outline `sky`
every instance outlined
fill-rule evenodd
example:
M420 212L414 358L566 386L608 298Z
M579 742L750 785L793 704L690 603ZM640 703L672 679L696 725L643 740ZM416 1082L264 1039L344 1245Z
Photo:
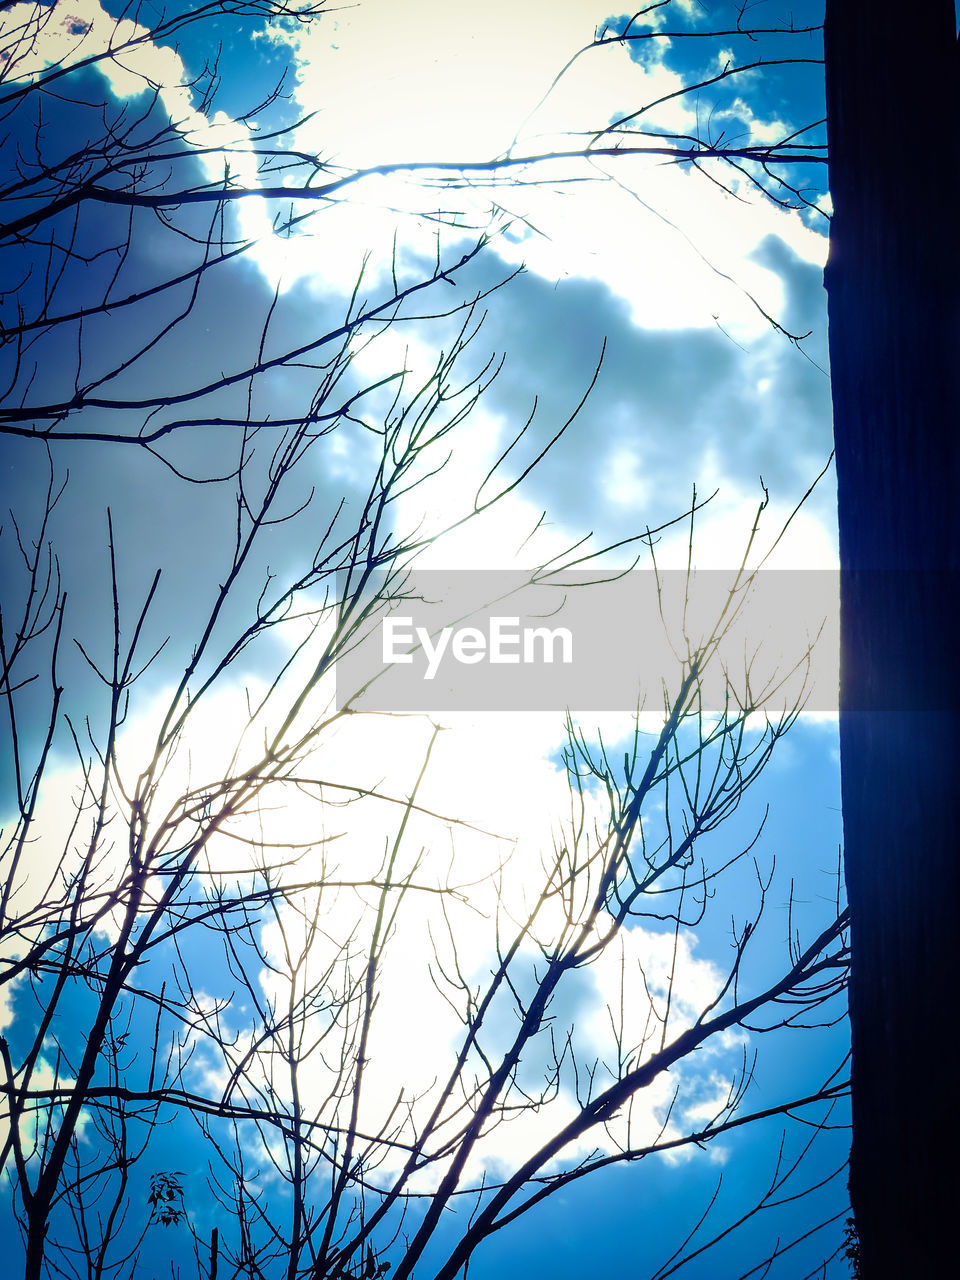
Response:
M63 0L6 11L7 83L29 83L62 60L71 69L31 118L32 100L9 116L9 154L60 161L102 134L104 118L156 162L143 189L166 191L227 180L255 191L378 169L317 201L238 199L222 217L202 203L157 213L99 203L1 250L18 295L3 295L3 318L80 311L108 291L113 305L183 273L180 286L36 333L23 351L0 350L10 406L38 406L36 421L76 435L168 429L151 451L132 443L2 437L4 642L24 592L20 540L49 540L66 595L57 728L17 884L20 903L35 901L70 836L80 778L73 738L102 745L108 702L102 687L114 630L111 532L120 634L129 641L149 595L135 667L157 652L129 695L108 807L120 830L181 674L203 691L158 787L155 808L240 768L283 722L329 631L308 627L329 581L313 578L285 621L232 650L232 639L310 567L325 530L346 538L377 473L384 422L403 440L436 430L384 515L390 538L422 540L415 567L451 574L569 563L590 549L605 570L649 565L649 528L661 569L735 569L743 557L787 572L837 567L823 269L829 208L823 166L794 165L768 197L748 170L708 161L697 171L652 155L554 161L456 182L451 165L572 150L629 115L645 146L673 134L740 146L740 139L823 141L818 35L777 33L788 15L774 2L747 11L767 35L737 33L737 6L675 0L633 21L586 0L485 4L359 0L304 22L224 13L154 39L159 8ZM401 848L405 874L465 886L446 923L431 893L408 893L383 966L361 1121L375 1126L402 1088L425 1107L458 1033L430 966L439 932L450 924L469 985L490 972L498 911L511 920L540 890L543 856L571 819L562 704L554 712L446 712ZM689 1027L721 989L735 936L765 899L743 980L758 983L782 964L788 943L825 925L835 895L840 827L836 718L801 715L733 816L702 839L710 868L749 851L718 883L701 922L673 934L654 919L634 921L594 967L572 975L552 1013L585 1063L616 1053L611 1009L638 1040L646 1000L673 985L673 1030ZM694 1149L601 1171L569 1186L481 1246L469 1274L581 1276L588 1267L651 1276L686 1239L720 1187L692 1248L735 1223L811 1140L811 1128L773 1118ZM300 842L329 878L375 879L397 830L397 804L333 805L335 787L410 796L434 730L430 715L343 718L301 752L301 775L333 780L322 805L306 784L230 822L210 846L208 873L228 885L243 880L256 842ZM743 1107L754 1112L812 1092L843 1064L845 1027L731 1031L654 1082L636 1102L633 1134L679 1133L716 1113L744 1061L759 1055ZM680 1274L734 1279L825 1219L837 1220L793 1249L771 1274L843 1276L846 1134L841 1100L794 1179ZM302 939L305 971L369 926L372 894L329 893L316 920L286 908L264 924L247 997L232 999L238 974L202 942L159 953L150 981L175 980L180 962L195 966L198 1010L225 1000L224 1025L244 1044L254 998L282 1000L285 951ZM201 1134L182 1115L160 1130L133 1177L132 1229L144 1211L147 1171L177 1168L196 1231L215 1225ZM552 1102L494 1129L466 1169L467 1180L501 1176L575 1112L566 1074ZM74 1071L91 1016L90 994L60 999L34 1081ZM37 759L46 733L48 631L14 700L23 758ZM14 1054L26 1052L51 987L25 976L5 984L0 1019ZM618 713L574 708L586 743L618 760L630 748L634 691ZM136 1275L191 1266L183 1226L149 1226ZM273 431L310 413L328 414L274 495ZM273 504L221 608L236 540L265 494ZM197 1089L222 1089L225 1070L198 1038L184 1080ZM329 715L333 676L324 676L292 719L294 734ZM448 1213L416 1274L432 1275L463 1227L463 1213ZM320 1053L305 1069L301 1086L319 1107L331 1070ZM683 807L678 794L655 801L647 820L651 841ZM129 1075L139 1079L152 1029L132 1019ZM674 35L583 50L599 31ZM691 95L679 90L751 61L804 60L731 74ZM505 1044L515 1017L507 1001L491 1015L491 1044ZM15 825L16 783L6 734L3 811ZM98 876L119 876L124 841L105 840ZM585 789L585 824L607 820L601 788ZM64 491L41 531L42 500L51 474ZM549 1063L526 1055L519 1083L532 1089ZM120 37L135 43L115 59L81 65ZM795 27L815 26L820 5L791 5ZM23 953L22 933L0 939L4 961ZM661 722L654 693L639 722L647 733ZM114 914L95 935L109 948L120 925ZM542 941L559 927L546 908L536 922ZM188 275L206 253L220 259L195 282ZM528 982L539 953L531 944L519 963ZM625 1136L615 1125L598 1140L606 1152ZM18 1239L7 1195L0 1230ZM477 512L476 496L504 490L499 502ZM266 173L254 156L264 146L276 153ZM439 261L447 277L421 289ZM369 316L344 336L344 317ZM30 198L6 200L18 217Z

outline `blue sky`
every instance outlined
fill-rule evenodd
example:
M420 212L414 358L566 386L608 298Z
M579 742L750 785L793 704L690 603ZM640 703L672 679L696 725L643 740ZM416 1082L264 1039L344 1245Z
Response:
M19 365L9 357L10 405L66 402L82 385L90 402L59 417L56 430L136 432L174 425L155 450L79 439L53 445L52 474L69 480L46 529L67 595L58 728L32 832L37 868L52 866L79 776L68 716L80 739L102 740L108 703L94 666L108 662L113 626L107 528L111 512L122 636L131 637L155 570L161 572L138 652L157 655L131 694L110 791L118 826L178 678L191 663L232 558L237 528L271 483L270 424L249 437L225 422L299 420L319 404L337 430L315 436L277 498L190 678L195 692L251 615L309 567L326 526L346 537L376 470L380 425L453 346L471 298L480 328L450 378L450 390L503 365L468 418L456 423L457 398L436 406L452 425L386 515L392 537L454 524L531 412L530 429L496 474L511 479L544 449L596 379L581 412L531 474L494 509L425 547L418 563L441 570L530 568L592 534L591 548L625 543L602 563L628 566L642 534L715 493L695 521L694 556L701 568L729 568L740 557L761 498L769 496L754 557L764 552L829 459L831 433L822 270L827 217L766 199L746 173L714 165L703 175L653 157L622 158L466 186L401 172L348 186L283 237L270 232L283 203L236 202L210 240L225 261L155 300L44 331ZM755 58L819 57L817 35L698 38L695 32L736 27L736 6L675 3L649 15L649 30L676 30L670 41L591 49L547 92L555 75L596 30L625 20L585 2L471 5L364 1L303 25L226 17L192 26L121 61L68 75L69 93L45 105L44 158L67 154L101 130L100 102L141 141L174 120L157 182L188 185L220 180L226 145L232 172L254 185L257 138L282 127L277 147L336 167L485 159L511 144L520 155L569 146L573 130L597 131L655 97L670 99L642 117L650 130L774 141L822 117L822 78L814 63L746 71L690 98L670 98L681 85ZM711 868L751 849L718 883L702 923L683 930L676 1016L687 1019L731 959L733 939L770 885L742 977L759 985L784 967L788 936L809 938L831 915L840 838L837 726L824 716L798 721L731 819L702 839ZM758 1200L776 1167L783 1121L775 1116L675 1158L655 1155L575 1182L481 1246L469 1269L477 1277L616 1269L647 1277L674 1252L723 1181L704 1233L721 1233ZM487 873L457 927L473 980L488 972L496 942L479 928L507 841L504 910L515 913L564 817L563 707L553 716L452 716L419 795L425 807L497 833L496 839L417 819L427 872ZM839 1214L770 1274L846 1276L838 1250L846 1201L843 1099L800 1169L770 1205L680 1274L736 1280L780 1244ZM113 299L139 294L196 264L213 210L133 211L128 252L113 253L128 213L103 205L81 215L74 248L54 286L54 315L81 308L114 277ZM204 697L169 771L171 789L223 779L257 744L242 728L250 698L288 699L313 651L297 606L287 624L254 636ZM370 1117L402 1088L426 1093L455 1041L428 988L426 939L440 922L418 904L400 924L383 977ZM757 1050L744 1113L812 1093L843 1064L847 1033L843 1026L740 1033L678 1067L678 1124L703 1115ZM312 844L308 858L364 880L375 869L396 810L309 808L307 785L235 827L241 849L275 838ZM345 723L298 761L344 783L409 796L429 734L426 720L364 728ZM130 1232L143 1214L149 1170L182 1169L185 1203L199 1232L218 1221L205 1180L210 1148L183 1114L157 1135L131 1180ZM771 564L792 571L836 566L833 474L828 471L778 544ZM188 958L204 1000L226 999L230 1030L245 1035L251 1002L231 1001L238 979L210 940L157 951L145 983L173 982ZM3 503L34 539L51 462L37 440L3 437ZM573 1025L586 1058L611 1051L600 1025L617 998L615 966L580 976L555 1006L557 1025ZM88 995L63 996L41 1058L50 1073L58 1038L68 1080L89 1030ZM14 1055L27 1052L48 987L10 983L0 1015ZM547 1106L528 1132L506 1128L468 1168L469 1178L501 1176L554 1115ZM35 757L46 729L47 684L35 680L15 692L21 750ZM27 315L43 304L42 247L2 244ZM136 1275L159 1275L171 1254L190 1275L186 1228L151 1226ZM119 4L59 0L53 12L85 27L90 49L121 13ZM266 922L253 987L279 999L269 969L295 916ZM483 253L431 287L380 313L385 299L469 253L479 229L491 233ZM641 918L625 928L624 956L657 965L663 926ZM22 595L22 563L7 526L0 548L8 622ZM131 1080L142 1078L153 1024L133 1013L126 1061ZM314 944L314 965L359 907L341 893ZM414 1274L433 1275L464 1223L451 1212ZM629 716L583 722L586 738L627 749ZM224 1070L200 1047L184 1078L195 1089L216 1089ZM822 167L795 165L782 173L828 211ZM686 564L688 524L668 529L656 548L662 567ZM249 872L226 839L212 848L224 884ZM10 145L28 154L37 137L27 111L12 115ZM673 1081L653 1088L642 1123L665 1121ZM287 97L267 106L254 130L243 116L285 74ZM347 309L372 315L344 346L338 334ZM788 1124L783 1161L802 1150L811 1128ZM9 742L4 744L5 811L16 810ZM779 27L786 17L771 3L750 14L760 26ZM200 91L219 47L218 89L208 104ZM819 22L819 4L791 6L797 27ZM118 923L106 919L93 944L110 947ZM321 583L312 580L301 608L317 609ZM15 958L24 937L6 937L0 956ZM0 1228L17 1240L7 1195ZM653 806L647 830L662 829L664 809ZM566 1076L556 1112L574 1104ZM842 1169L808 1198L795 1194ZM248 469L240 508L235 472ZM277 358L252 381L242 371ZM161 88L151 106L144 76ZM283 1195L264 1173L264 1194Z

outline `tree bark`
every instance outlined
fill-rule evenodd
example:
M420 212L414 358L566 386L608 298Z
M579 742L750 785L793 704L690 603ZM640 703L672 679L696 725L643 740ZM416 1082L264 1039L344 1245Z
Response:
M830 181L835 210L827 272L840 532L842 641L840 730L846 879L852 924L853 1135L851 1189L865 1280L942 1275L943 1260L955 1256L960 1180L952 1111L958 1080L957 958L960 947L960 849L958 845L958 666L948 613L958 600L960 457L960 69L953 0L925 0L912 9L862 0L827 0L825 30Z

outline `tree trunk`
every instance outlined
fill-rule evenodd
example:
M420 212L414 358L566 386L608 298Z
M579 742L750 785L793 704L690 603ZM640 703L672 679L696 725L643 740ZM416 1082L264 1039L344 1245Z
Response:
M826 43L830 184L835 208L827 273L842 576L841 764L847 889L852 923L853 1144L850 1185L866 1280L942 1275L943 1260L955 1256L960 1176L953 1129L958 1067L957 959L960 948L960 877L957 654L947 616L958 600L960 461L960 65L952 0L928 0L908 9L867 0L827 0Z

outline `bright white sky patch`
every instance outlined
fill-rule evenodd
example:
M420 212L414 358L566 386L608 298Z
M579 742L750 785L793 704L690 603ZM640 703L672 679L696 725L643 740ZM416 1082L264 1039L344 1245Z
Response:
M506 0L483 6L427 0L399 6L387 0L366 0L303 28L273 28L272 39L291 49L297 71L296 102L309 120L295 131L296 146L336 165L359 168L406 162L487 160L508 150L525 155L584 145L584 131L682 88L683 78L665 65L670 46L661 44L641 66L618 44L591 51L576 61L551 90L555 77L609 15L584 0L558 5L541 0L518 9ZM698 175L650 157L543 167L534 186L482 185L472 194L425 186L417 175L368 181L349 194L350 216L325 211L317 226L318 241L286 262L285 283L304 270L342 285L346 266L371 249L384 269L397 225L405 250L429 251L437 225L396 214L465 212L475 227L512 221L513 233L496 245L498 254L554 280L573 275L602 280L630 303L635 322L660 329L721 324L737 337L756 336L768 325L743 292L755 293L773 315L783 302L777 278L749 260L754 247L773 231L808 261L823 262L826 241L804 225L798 214L778 210L734 177L736 200ZM654 127L692 133L697 129L696 102L674 97L643 120ZM781 122L756 120L746 102L737 101L737 116L770 141L784 128ZM335 241L335 256L322 250Z

